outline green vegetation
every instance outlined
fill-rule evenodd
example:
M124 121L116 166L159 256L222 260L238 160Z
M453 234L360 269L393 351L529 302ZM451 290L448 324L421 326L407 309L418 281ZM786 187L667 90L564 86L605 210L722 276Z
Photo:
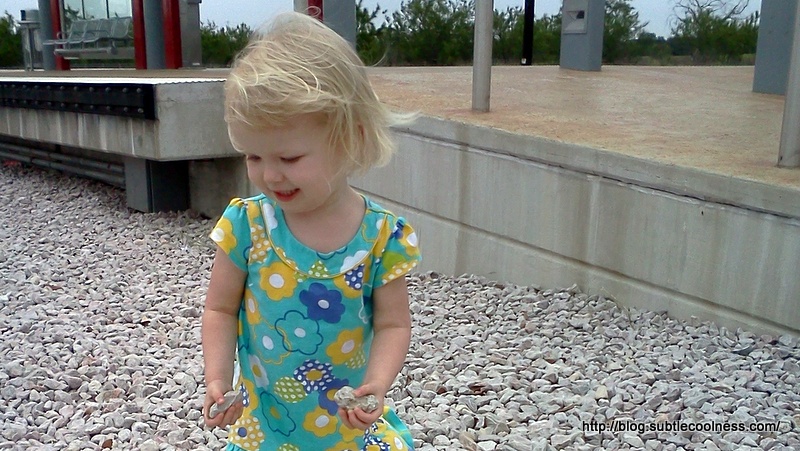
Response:
M4 17L0 17L0 67L23 67L23 59L21 33L13 17L7 11Z
M676 22L670 37L661 37L644 31L647 22L641 22L631 0L606 0L603 59L606 64L752 64L757 42L759 18L758 13L742 18L748 0L677 0L675 8ZM397 11L390 12L378 6L370 11L358 0L357 7L357 49L366 63L372 65L447 65L470 64L473 50L474 0L406 0ZM245 46L252 31L246 24L219 27L211 21L200 25L204 65L222 67L229 66L235 56ZM524 14L522 7L512 7L503 11L495 10L493 56L496 64L518 64L521 58ZM535 18L533 35L533 63L538 64L557 64L559 60L561 13ZM22 67L21 33L13 17L6 12L5 17L0 17L0 67Z

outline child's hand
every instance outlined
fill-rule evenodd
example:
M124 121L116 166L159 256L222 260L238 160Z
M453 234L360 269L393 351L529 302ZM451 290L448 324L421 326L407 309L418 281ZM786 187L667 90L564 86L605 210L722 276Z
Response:
M205 422L208 427L225 427L232 424L242 415L244 406L241 401L234 402L227 410L218 413L212 418L209 417L212 405L217 404L221 405L224 401L224 396L226 392L230 391L230 385L226 385L220 381L213 381L207 384L207 390L205 398L203 411Z
M338 414L345 426L351 429L356 429L364 431L377 421L379 417L383 414L384 406L384 395L377 390L374 390L370 384L366 384L359 387L352 392L354 396L359 397L371 394L375 395L378 401L378 406L373 412L365 412L360 408L349 410L339 407Z

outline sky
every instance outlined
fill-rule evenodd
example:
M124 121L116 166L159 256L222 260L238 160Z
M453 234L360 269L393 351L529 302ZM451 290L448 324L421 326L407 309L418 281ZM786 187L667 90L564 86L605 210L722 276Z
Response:
M202 0L200 11L202 22L212 21L219 26L245 23L253 29L279 12L293 10L293 0ZM668 37L675 18L673 9L674 0L632 0L631 4L639 13L640 22L649 22L646 30L660 36ZM0 0L0 12L7 11L18 19L20 9L36 9L38 4L37 0ZM535 16L540 17L544 14L551 15L557 13L563 0L535 0ZM371 10L377 5L392 12L400 9L401 0L364 0L364 5ZM494 0L494 10L504 10L508 7L524 6L524 0ZM761 0L751 0L745 15L760 10ZM88 3L96 0L84 0ZM379 14L379 19L384 16Z

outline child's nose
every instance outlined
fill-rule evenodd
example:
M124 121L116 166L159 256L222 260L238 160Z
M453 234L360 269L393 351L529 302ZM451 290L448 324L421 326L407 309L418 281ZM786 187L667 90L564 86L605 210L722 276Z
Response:
M282 180L282 176L280 172L275 167L269 166L265 166L262 171L262 179L266 182L270 183L280 181Z

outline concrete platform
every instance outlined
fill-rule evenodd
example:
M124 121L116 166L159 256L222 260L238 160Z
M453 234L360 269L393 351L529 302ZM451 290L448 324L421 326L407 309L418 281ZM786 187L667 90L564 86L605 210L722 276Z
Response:
M371 71L376 88L386 102L404 111L417 110L424 116L415 124L397 131L401 149L391 166L365 177L358 186L407 215L418 226L427 257L422 266L454 274L473 273L523 284L565 286L576 283L586 291L614 297L620 304L667 312L681 318L696 316L733 327L770 332L800 333L800 170L776 168L784 98L752 92L753 67L604 67L601 72L582 72L535 66L493 68L491 113L471 112L471 68L379 68Z
M399 110L420 112L417 122L395 129L400 149L390 165L354 181L356 186L409 218L418 230L425 256L421 269L433 269L450 274L470 273L521 284L557 287L577 284L585 291L615 298L621 304L717 321L722 325L772 333L800 333L800 170L776 168L783 110L783 97L752 92L753 67L604 67L601 72L576 72L550 66L494 67L491 113L472 113L470 67L376 68L369 69L380 98ZM227 144L191 152L204 158L190 163L192 207L208 213L220 212L227 198L250 190L240 161ZM112 76L131 77L207 78L217 96L224 71L187 71L154 72L112 71ZM218 142L220 126L208 117L187 118L179 130L197 130L193 143ZM191 105L192 98L177 92L170 100L189 102L174 107L203 116L204 112ZM110 76L107 71L76 71L56 76ZM164 153L176 147L159 141ZM143 138L124 135L119 143ZM219 110L209 108L205 114L219 115Z

